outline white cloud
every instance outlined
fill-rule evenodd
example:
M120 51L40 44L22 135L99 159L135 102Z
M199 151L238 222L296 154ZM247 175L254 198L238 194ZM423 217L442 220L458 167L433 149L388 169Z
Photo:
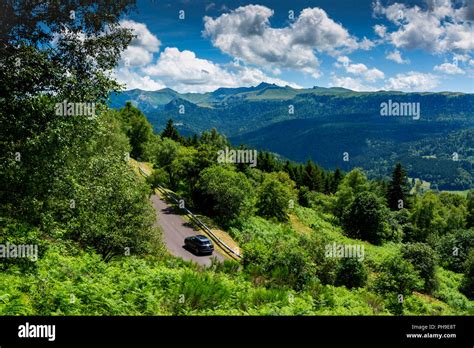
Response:
M435 71L439 71L448 74L465 74L465 71L458 67L458 65L450 63L443 63L443 64L435 66L434 69Z
M366 84L359 78L348 77L346 76L341 77L334 74L333 74L331 78L331 82L329 83L329 87L341 87L349 89L356 91L375 91L376 89L372 86Z
M340 56L337 60L336 67L344 67L345 71L351 74L361 77L369 82L373 82L379 79L384 79L384 73L378 69L374 68L369 68L365 65L361 63L353 64L350 59L346 56ZM338 63L343 63L341 64Z
M437 76L432 74L412 71L404 74L398 74L394 77L388 79L386 83L384 88L390 90L413 91L428 91L433 89L439 85L439 80Z
M461 51L465 52L474 49L474 41L472 38L472 22L467 20L471 15L468 6L456 9L450 0L426 0L427 8L422 8L418 6L409 7L404 4L396 3L389 6L385 7L377 0L374 6L374 13L377 15L383 15L391 22L397 26L397 30L385 33L385 38L397 48L414 49L422 49L434 53L442 53L452 51Z
M134 70L123 66L116 69L113 74L116 79L120 83L125 85L127 90L134 89L139 89L143 90L152 91L167 87L159 81L154 80L148 76L142 75Z
M235 87L256 85L262 82L272 83L282 86L288 85L297 88L301 87L296 84L288 82L278 78L270 77L260 70L249 66L242 66L239 61L223 66L216 64L211 61L196 57L194 52L186 50L180 51L176 48L167 47L153 63L154 54L159 51L161 43L159 39L149 31L145 24L128 20L124 20L119 23L124 27L132 29L135 37L129 46L122 54L122 59L114 74L119 82L125 84L127 89L139 88L145 90L155 90L167 87L174 89L180 92L205 92L212 91L220 87ZM278 73L278 69L274 69L273 73Z
M468 62L470 60L470 56L466 54L454 54L453 57L453 59L457 60L459 62Z
M375 32L380 38L384 38L386 34L387 28L386 26L382 25L375 25L373 28Z
M161 44L160 40L148 30L145 24L135 22L131 20L121 20L120 25L125 28L132 29L135 36L128 47L121 55L122 60L122 64L129 66L142 66L152 62L154 52L158 52Z
M281 79L268 76L260 70L252 67L243 66L238 63L231 63L226 66L222 66L205 59L197 58L194 52L186 50L181 51L177 48L167 47L160 55L154 64L150 64L139 69L122 67L116 71L116 76L118 81L127 85L127 89L138 88L146 90L154 90L166 87L171 88L180 92L205 92L212 91L221 87L230 87L253 86L257 85L262 82L272 83L282 86L288 85L300 89L299 85L285 81Z
M305 8L292 24L283 28L271 28L269 20L274 11L264 6L256 5L247 5L224 14L214 19L208 16L204 17L204 35L210 38L214 46L233 57L241 59L247 63L259 65L266 69L287 68L298 70L311 74L316 78L320 76L318 69L319 63L314 51L322 52L334 55L341 51L352 51L358 48L368 49L374 45L367 38L360 43L340 24L329 18L325 11L319 8Z
M408 64L410 61L407 59L403 59L399 50L395 50L393 51L388 53L386 57L388 59L394 61L399 64Z

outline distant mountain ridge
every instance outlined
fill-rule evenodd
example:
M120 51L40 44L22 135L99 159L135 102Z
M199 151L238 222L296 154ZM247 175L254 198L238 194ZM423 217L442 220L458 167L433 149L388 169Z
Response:
M110 105L116 108L122 107L129 100L144 112L156 130L161 131L169 118L177 122L181 133L188 135L210 129L214 127L224 134L235 144L243 143L278 153L293 160L304 161L310 158L328 168L340 167L348 170L355 166L363 166L372 176L385 176L395 160L404 160L412 176L422 177L426 180L440 183L443 187L463 188L472 187L472 165L474 161L473 140L462 131L472 130L474 125L474 94L451 92L425 92L407 93L396 91L358 92L338 87L317 87L301 89L264 83L251 87L219 88L212 92L202 93L180 93L168 88L156 91L131 90L112 95ZM401 103L419 103L421 112L419 121L408 117L381 117L381 104L389 101ZM434 155L439 159L448 160L453 152L461 153L458 163L428 161L425 157ZM342 152L349 152L351 160L347 163L342 161ZM446 140L454 137L462 142L451 146ZM456 173L444 180L447 166ZM426 146L431 138L441 144ZM423 144L423 152L416 151L418 143ZM438 171L433 172L432 167L440 166Z

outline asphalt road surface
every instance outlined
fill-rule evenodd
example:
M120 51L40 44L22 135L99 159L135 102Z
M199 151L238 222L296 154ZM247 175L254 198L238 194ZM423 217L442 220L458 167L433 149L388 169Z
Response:
M211 265L211 258L216 257L219 261L224 261L224 256L219 253L214 243L213 242L215 249L212 255L196 255L192 252L184 248L184 239L189 236L200 234L203 234L202 231L195 231L186 220L175 211L175 209L164 201L157 195L152 195L151 198L152 203L157 215L157 220L156 224L162 228L163 232L163 237L168 250L172 255L180 257L186 260L191 260L199 264L208 266Z

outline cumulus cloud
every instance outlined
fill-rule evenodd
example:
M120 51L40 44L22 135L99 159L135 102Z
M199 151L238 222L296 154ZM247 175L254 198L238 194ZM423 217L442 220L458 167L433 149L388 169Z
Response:
M466 52L474 49L474 41L472 38L472 23L469 19L472 15L472 1L465 2L465 6L459 8L455 8L450 0L426 0L426 6L422 7L418 6L409 7L405 4L395 3L388 6L383 6L379 0L374 3L374 14L384 16L398 28L394 31L390 32L383 32L385 38L397 48L414 49L422 49L434 53L444 53L450 51L461 51ZM378 30L382 33L381 29Z
M166 87L161 81L157 81L148 76L139 73L128 67L122 66L116 69L113 74L119 83L124 84L127 90L134 89L139 89L149 91L153 91L161 89Z
M453 59L458 61L459 62L468 62L470 60L470 56L466 54L454 54L453 57Z
M234 63L223 66L214 63L214 62L196 57L194 52L186 50L181 51L176 48L167 47L160 55L156 63L143 69L145 73L164 82L169 87L182 92L205 92L212 91L220 87L230 87L249 86L256 85L262 82L273 83L282 86L288 85L298 88L299 86L277 78L273 78L266 75L260 70L252 67L242 66L238 63Z
M365 84L360 78L356 78L345 76L338 76L334 74L331 77L331 81L329 84L330 87L341 87L349 89L356 91L375 91L376 89L372 86Z
M465 74L465 71L460 68L459 67L458 65L450 63L443 63L443 64L435 66L434 69L435 71L439 71L448 74Z
M428 91L433 89L439 85L439 80L437 76L432 74L412 71L404 74L398 74L394 77L388 79L385 85L384 89L390 90L413 91Z
M132 29L135 36L126 50L122 54L122 63L127 66L139 66L151 63L153 58L153 53L158 52L161 44L160 40L150 32L145 24L140 23L130 20L121 20L120 25L125 28Z
M375 32L380 38L384 38L386 34L387 28L386 26L382 25L375 25L373 28Z
M301 88L299 85L282 80L282 79L270 77L260 70L253 67L243 66L238 62L234 62L223 66L208 60L196 57L194 52L186 50L181 51L173 47L167 47L160 55L155 63L146 65L138 69L135 67L126 67L122 66L115 71L115 76L118 81L126 85L128 89L138 88L145 90L155 90L167 87L171 88L179 92L209 92L221 87L231 87L254 86L262 82L272 83L281 86L290 86L296 88Z
M241 65L238 59L227 65L220 65L208 60L197 58L194 52L187 50L182 51L173 47L168 47L156 58L154 54L159 52L161 43L159 39L149 31L146 25L129 20L122 20L121 26L132 29L135 36L128 48L123 52L121 62L113 74L119 83L125 84L127 89L139 88L145 90L155 90L167 87L174 89L180 92L205 92L212 91L220 87L229 87L252 86L257 85L262 82L272 83L282 86L288 85L300 89L299 85L269 76L262 71L254 67Z
M319 61L314 52L323 52L328 54L335 55L342 51L350 52L358 48L369 49L372 45L371 41L366 39L360 42L353 36L340 24L329 18L325 11L319 8L307 8L301 11L300 15L289 26L282 28L271 28L269 20L274 11L264 6L256 5L249 5L235 9L216 18L204 17L204 35L210 38L214 46L218 48L223 52L248 63L277 69L284 68L296 69L312 75L316 78L320 76L318 69Z
M388 59L394 61L399 64L408 64L410 61L407 59L403 59L399 50L395 50L393 51L388 53L386 57Z
M344 67L346 72L363 78L364 79L369 82L373 82L379 79L384 79L384 73L378 69L374 68L368 68L365 64L359 63L351 63L351 60L346 56L340 56L337 60L336 67Z

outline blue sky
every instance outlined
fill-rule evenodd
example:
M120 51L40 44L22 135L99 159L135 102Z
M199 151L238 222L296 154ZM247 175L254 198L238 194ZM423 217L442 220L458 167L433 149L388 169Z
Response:
M405 1L376 0L252 1L138 0L137 11L123 18L122 25L133 29L137 36L123 55L115 76L129 88L152 90L168 87L181 92L208 92L220 87L252 86L264 82L296 87L335 86L358 90L449 91L474 92L474 40L473 36L474 0L427 0Z

